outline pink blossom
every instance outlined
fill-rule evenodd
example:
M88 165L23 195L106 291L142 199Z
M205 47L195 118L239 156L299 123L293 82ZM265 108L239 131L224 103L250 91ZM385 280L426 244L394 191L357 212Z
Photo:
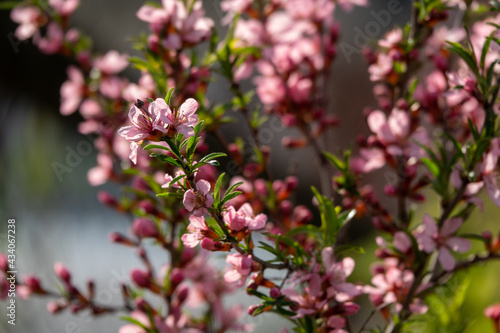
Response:
M194 131L193 127L198 123L198 117L195 113L198 107L198 102L190 97L182 104L178 110L171 111L169 107L167 106L166 116L165 123L169 125L174 129L179 133L184 135L186 138L194 135Z
M46 37L40 37L39 35L35 35L33 39L34 44L36 44L40 50L42 52L46 54L53 54L59 52L62 46L64 35L60 25L52 21L47 28Z
M69 80L64 82L61 87L60 91L61 97L61 103L60 110L61 114L66 115L71 114L77 110L83 97L85 88L85 81L82 73L77 67L73 66L68 66L67 73Z
M311 79L303 77L296 73L292 73L289 78L287 82L288 89L289 95L295 102L299 103L307 101L310 97L311 88L313 84Z
M352 258L345 258L339 262L335 262L333 247L327 247L322 250L322 262L325 268L324 278L328 281L330 287L327 288L328 297L335 298L339 302L346 302L361 294L361 290L353 284L346 282L346 278L352 273L355 263Z
M393 71L393 62L390 56L382 53L377 56L377 61L369 66L370 80L373 81L381 81L385 80L388 75Z
M329 0L289 0L284 2L285 8L287 12L292 18L297 19L304 19L313 21L318 22L322 22L327 25L331 24L333 20L333 14L335 6L333 2Z
M110 178L113 173L113 161L111 157L107 154L99 153L97 159L98 165L90 169L87 174L87 179L90 185L94 186L98 186L103 184Z
M99 84L99 90L103 95L112 99L119 99L122 94L123 89L126 87L128 81L116 76L107 76L102 78Z
M364 173L368 173L372 171L380 168L384 166L386 162L385 156L383 150L376 148L369 149L361 148L359 156L355 156L350 159L350 164L351 168L354 172L359 174Z
M320 275L316 273L305 274L302 280L307 283L304 289L304 293L300 293L296 290L292 288L287 288L282 290L282 294L286 296L290 300L298 304L297 315L290 318L301 318L307 315L312 315L319 312L323 308L327 301L322 297L324 293L322 289Z
M125 69L128 65L128 56L124 54L123 55L116 51L114 50L108 52L103 56L98 57L94 62L94 67L98 69L103 73L109 75L115 74L120 72Z
M56 10L59 15L64 16L68 16L72 14L76 9L79 5L80 1L78 0L49 0L49 2L50 6Z
M252 207L247 203L245 203L236 211L233 206L229 206L223 214L223 219L225 223L229 226L231 230L235 231L239 231L246 227L250 230L258 230L264 228L267 220L267 215L263 214L254 215Z
M168 122L167 115L170 109L163 99L158 98L158 99L150 104L147 111L143 109L139 109L136 105L132 106L129 112L129 118L131 125L120 128L117 133L132 143L130 146L131 150L130 159L135 163L137 163L137 150L140 143L146 139L158 141L160 136L167 132L165 125Z
M255 78L255 83L257 87L257 94L262 102L262 103L270 105L277 104L282 101L285 97L285 86L283 81L280 77L276 76L263 76Z
M346 11L350 11L352 10L354 6L367 6L368 4L368 0L336 0L337 3Z
M186 247L193 248L195 247L205 238L204 231L209 231L208 224L207 226L206 222L203 216L199 217L192 214L189 218L190 223L187 228L189 233L184 234L181 239Z
M419 128L412 133L410 132L411 128L411 121L410 117L406 111L394 108L388 118L382 111L374 111L369 114L367 119L370 130L375 133L378 140L385 145L388 153L395 156L402 155L413 157L420 157L425 155L423 149L418 146L418 143L425 144L428 140L426 129Z
M403 38L403 33L401 28L397 28L392 30L385 34L384 39L379 40L378 44L380 45L378 46L389 49L399 46L397 45L402 42Z
M213 197L209 194L210 188L210 183L205 180L199 180L196 184L196 191L191 189L185 192L183 200L184 207L189 211L193 211L193 215L200 217L206 214L213 203Z
M447 271L452 270L455 266L455 259L450 252L450 250L462 253L468 251L470 247L470 241L462 238L453 236L462 224L462 220L459 218L452 218L445 220L441 228L439 228L433 218L426 213L423 218L423 223L416 229L415 234L420 250L430 253L437 249L439 252L438 259L442 267Z
M410 270L402 270L397 267L390 266L383 272L375 274L371 281L374 286L364 286L364 292L369 294L372 302L377 306L384 304L394 304L397 312L401 311L403 302L406 300L407 294L413 283L414 275ZM427 308L420 299L415 298L409 306L410 311L421 314L426 312ZM421 288L417 289L418 292Z
M224 274L224 280L228 283L233 283L239 281L238 286L242 286L245 282L247 276L251 273L252 269L253 260L251 255L243 255L239 253L231 254L226 257L226 262L234 266L233 268Z
M494 304L484 309L484 314L485 316L493 321L495 330L496 332L500 332L500 304Z
M482 175L484 184L486 188L487 192L494 204L500 207L500 191L497 180L498 170L497 166L500 153L500 138L496 138L491 141L491 147L489 152L483 156L484 160L482 164Z
M33 36L39 28L45 24L47 19L43 14L38 7L32 6L16 6L11 12L10 16L13 21L20 24L17 28L15 32L16 37L20 40L25 40Z

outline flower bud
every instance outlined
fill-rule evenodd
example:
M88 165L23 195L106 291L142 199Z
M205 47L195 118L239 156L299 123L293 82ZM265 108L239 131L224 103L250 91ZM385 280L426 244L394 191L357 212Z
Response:
M155 237L159 236L157 227L155 223L149 219L145 218L137 218L134 222L132 228L133 233L138 237L140 238L147 237Z
M64 306L61 305L55 301L51 301L47 303L47 307L48 311L52 314L55 314L59 312L64 309Z
M170 275L170 279L173 286L176 286L180 284L184 279L184 275L181 269L177 268L174 268L171 273Z
M130 272L131 280L138 286L144 288L148 288L151 284L151 278L149 273L138 269L135 269Z
M23 281L25 285L33 291L41 290L41 287L40 280L37 276L33 275L27 275L23 277Z
M287 136L286 136L282 138L282 145L286 148L299 148L304 147L307 143L306 139L302 138L294 138Z
M125 236L117 232L112 232L109 236L109 240L114 243L118 243L129 246L134 246L138 245L136 243Z
M272 287L270 290L270 297L275 299L281 296L281 293L279 288L277 287Z
M158 215L159 213L158 209L149 201L147 200L142 200L138 205L139 209L141 209L145 214L154 215Z
M98 201L107 206L115 208L119 206L119 204L117 201L109 192L105 191L100 191L98 194Z
M253 315L257 309L258 309L262 306L260 305L250 305L247 311L249 315Z
M71 275L67 268L61 263L55 263L54 266L54 271L57 276L63 281L69 283L71 279Z
M182 304L187 298L189 294L189 288L185 285L181 287L177 293L177 297L179 301L180 304Z

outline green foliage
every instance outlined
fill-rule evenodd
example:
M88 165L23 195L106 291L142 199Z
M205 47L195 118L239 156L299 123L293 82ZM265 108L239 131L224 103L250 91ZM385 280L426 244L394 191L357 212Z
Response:
M428 333L461 333L465 331L470 324L470 322L464 314L465 297L471 280L462 274L453 277L444 288L437 289L434 293L430 294L426 297L425 301L429 309L427 313L418 317L413 321L409 323L407 329L403 332L409 332L420 331Z
M335 244L337 235L341 227L343 226L353 218L355 214L355 210L352 210L341 212L341 207L334 207L333 203L326 197L320 194L318 190L314 187L312 187L312 191L317 199L318 200L321 218L321 230L323 235L322 239L325 246L330 246Z

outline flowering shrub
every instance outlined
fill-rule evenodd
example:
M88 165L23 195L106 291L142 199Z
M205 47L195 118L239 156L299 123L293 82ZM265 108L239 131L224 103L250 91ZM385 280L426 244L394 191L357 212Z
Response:
M384 319L382 332L400 332L431 307L425 297L439 291L454 274L473 265L500 258L500 240L492 238L492 233L464 234L461 230L475 208L483 209L479 195L484 189L495 205L500 206L500 191L497 181L500 142L498 125L500 77L500 3L494 1L488 6L471 1L433 0L414 1L410 23L390 31L372 47L363 49L378 106L358 114L365 119L371 134L358 140L358 147L336 155L323 149L321 138L340 122L327 109L331 65L336 57L340 26L332 16L339 5L349 12L353 6L367 6L367 0L226 0L219 3L225 14L226 35L217 35L212 18L206 17L201 1L163 0L161 4L149 3L138 9L137 18L148 23L150 31L136 45L144 57L130 57L113 50L101 55L92 50L90 38L70 25L70 16L79 4L79 0L30 0L12 8L11 19L19 24L15 34L19 40L32 39L42 53L66 55L75 63L67 68L68 80L61 86L61 114L68 115L77 111L81 114L80 133L96 135L97 165L87 173L91 186L113 181L124 189L119 198L101 191L100 202L133 217L131 235L112 233L111 242L135 248L144 266L130 271L131 284L122 283L123 306L105 307L94 301L94 284L90 281L86 292L73 284L70 271L59 262L53 268L63 287L58 294L31 274L16 282L22 297L37 295L55 297L47 306L50 312L90 310L95 316L119 311L126 322L119 332L223 332L233 330L252 331L252 325L239 323L240 307L224 308L223 297L242 286L257 302L247 310L252 316L271 311L292 321L296 332L353 332L349 317L359 312L362 295L368 295L374 310L357 328L360 332L374 325L370 320L376 311ZM283 138L283 148L313 147L323 188L312 188L311 197L320 215L320 223L312 224L313 212L291 200L300 180L293 175L276 180L269 170L270 148L260 142L259 127L273 116L285 126L297 129L298 136ZM372 265L372 281L350 281L356 261L347 255L353 248L342 239L347 224L368 216L383 236L376 238L378 262ZM383 187L383 194L398 204L395 212L385 207L366 176L383 167L394 170L398 180ZM232 110L239 112L252 135L248 143L240 139L230 142L221 134L223 125L233 120ZM206 98L207 88L216 77L229 86L234 98L216 106ZM428 211L420 221L414 215L432 190L441 209L434 216ZM157 246L168 252L168 261L158 270L148 259L148 247ZM207 262L210 252L224 252L228 269L221 273ZM0 297L6 298L8 257L0 255ZM130 82L120 74L129 64L142 72L138 83ZM463 27L447 28L449 12L464 14ZM484 310L499 333L498 304ZM206 141L209 136L220 140L225 152L216 152ZM483 242L483 250L470 254L471 242ZM229 157L236 172L221 172ZM254 85L246 91L240 82L250 78ZM284 271L279 279L271 277L274 271Z

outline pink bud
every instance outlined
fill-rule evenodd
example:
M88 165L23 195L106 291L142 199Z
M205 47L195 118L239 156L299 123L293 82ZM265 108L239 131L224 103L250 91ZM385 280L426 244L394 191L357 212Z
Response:
M159 213L157 209L150 201L146 200L142 201L138 204L138 205L141 210L146 214L154 215L158 215L158 213Z
M200 246L204 249L210 251L217 251L217 247L212 239L208 238L203 238L201 241Z
M307 143L306 139L302 138L294 138L287 136L286 136L282 138L282 145L287 148L299 148L304 147Z
M51 301L47 303L47 307L48 311L52 314L55 314L61 311L64 307L58 303L54 301Z
M298 178L294 176L290 176L285 179L286 190L290 192L296 189L298 185Z
M178 268L174 268L171 273L170 276L171 283L175 286L176 286L181 283L184 279L184 275L181 269Z
M33 291L41 289L40 280L37 276L33 275L27 275L23 277L23 283Z
M181 287L178 292L177 295L180 304L181 304L186 300L189 294L189 288L185 285Z
M7 271L8 269L8 262L7 257L4 253L0 253L0 270L3 271Z
M285 217L289 217L290 216L292 212L293 206L291 202L287 200L285 200L281 202L280 206L282 213Z
M105 191L100 191L98 194L98 200L103 204L110 207L118 207L119 205L119 203L117 201L109 192Z
M156 224L152 221L146 218L137 218L134 222L132 228L133 233L138 237L140 238L145 237L153 237L153 238L158 236L158 230Z
M295 221L300 224L305 224L309 222L312 218L313 217L311 212L307 207L303 205L298 205L300 206L296 206L293 212L293 216Z
M396 195L397 191L397 189L394 185L390 184L386 184L384 187L384 193L389 196L393 196Z
M69 283L71 279L71 275L67 268L61 263L55 263L54 266L54 271L57 276L62 280L65 282Z
M255 192L256 191L258 195L263 196L267 196L268 192L267 185L265 180L259 178L254 181Z
M296 116L291 114L285 114L281 116L281 120L284 126L287 127L291 127L296 125Z
M275 299L281 296L281 293L279 288L277 287L272 287L270 290L270 297Z
M118 243L130 246L136 246L136 243L131 240L125 236L117 232L114 232L109 235L109 240L114 243Z
M249 315L253 315L253 313L262 305L250 305L247 311Z
M145 288L149 287L151 284L151 278L148 272L143 271L138 269L135 269L131 271L130 275L133 282L140 287Z

